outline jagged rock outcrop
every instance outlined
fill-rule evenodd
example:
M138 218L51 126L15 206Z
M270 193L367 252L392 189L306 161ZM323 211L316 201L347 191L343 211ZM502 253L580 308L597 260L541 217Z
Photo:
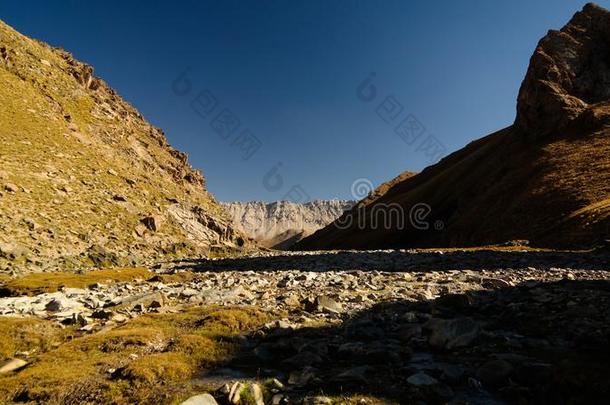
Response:
M26 252L18 255L5 254L0 257L0 272L129 264L137 263L169 254L201 256L214 245L234 245L244 241L233 228L224 211L206 191L203 175L188 164L186 155L170 146L161 130L149 124L136 109L126 102L102 80L94 76L93 67L75 60L68 52L25 37L0 21L0 245L8 252Z
M598 246L610 237L610 91L610 11L589 3L561 31L552 31L541 40L531 59L531 64L519 92L516 119L513 125L471 143L414 176L396 182L373 199L364 200L337 221L298 243L294 249L356 249L490 245L517 240L528 240L532 246L556 248L589 248ZM391 223L377 220L384 215Z
M222 204L232 218L236 228L263 246L283 249L288 247L317 230L327 225L340 217L342 213L352 207L355 201L345 200L319 200L301 204L285 201L267 203L258 201L252 202L235 202Z
M590 105L610 99L610 12L590 2L581 12L576 13L569 23L559 31L551 30L539 43L530 61L530 65L518 95L516 126L532 136L542 136L561 128L581 114Z

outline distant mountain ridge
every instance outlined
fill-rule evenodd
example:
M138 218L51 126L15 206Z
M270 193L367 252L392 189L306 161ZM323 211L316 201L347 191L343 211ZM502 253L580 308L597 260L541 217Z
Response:
M222 203L223 206L233 220L234 226L246 235L265 247L286 248L308 235L334 221L346 210L351 208L355 202L350 200L317 200L300 204L287 201L282 201L267 203L259 201Z

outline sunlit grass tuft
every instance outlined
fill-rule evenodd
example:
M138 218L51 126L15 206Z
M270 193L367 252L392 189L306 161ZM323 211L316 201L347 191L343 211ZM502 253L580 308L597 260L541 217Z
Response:
M146 280L154 276L154 273L144 268L117 268L113 269L97 270L79 273L71 272L35 273L29 274L22 277L6 280L4 282L3 290L5 295L33 295L48 292L54 292L62 287L75 288L85 288L94 283L106 283L129 282L136 280Z
M158 402L172 402L172 398L183 397L189 393L189 380L197 373L229 359L239 348L237 336L245 332L253 330L271 319L271 315L251 308L196 307L177 314L150 314L135 319L115 329L90 335L75 337L73 330L56 328L50 321L23 319L0 318L1 357L11 358L16 351L33 350L29 366L18 372L0 377L0 403L18 400L40 402L82 402L98 395L97 402L109 403Z

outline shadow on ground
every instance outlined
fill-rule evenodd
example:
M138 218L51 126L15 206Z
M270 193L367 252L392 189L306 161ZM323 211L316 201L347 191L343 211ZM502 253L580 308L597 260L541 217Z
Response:
M607 403L610 390L610 281L564 281L543 284L529 283L514 287L456 295L446 295L430 301L384 303L346 318L332 326L294 328L296 324L280 324L258 331L247 338L242 354L219 370L201 378L212 378L215 372L254 378L277 377L289 387L286 394L290 404L307 395L364 395L393 400L399 403L517 403L578 404Z
M395 251L350 251L291 254L283 254L272 256L182 260L176 263L173 269L186 269L194 271L260 270L347 271L356 270L403 271L417 271L474 270L505 268L521 268L525 267L548 268L556 267L585 269L589 270L608 269L610 261L610 252L601 250L588 252L552 251L515 251L477 250L471 251L420 252L415 253Z

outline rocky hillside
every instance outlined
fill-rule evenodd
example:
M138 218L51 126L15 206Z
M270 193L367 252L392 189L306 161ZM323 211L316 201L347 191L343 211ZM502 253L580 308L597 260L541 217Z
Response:
M342 200L318 200L302 204L283 201L270 203L258 202L243 202L224 203L223 205L233 219L236 228L263 246L277 248L286 248L340 217L344 211L350 209L356 201Z
M404 247L419 246L461 246L494 244L514 240L529 240L532 245L547 247L592 247L610 237L610 63L610 11L589 3L560 31L550 31L538 44L519 92L516 119L513 125L473 142L417 175L398 182L369 204L346 213L340 220L304 240L296 247L304 249ZM373 223L374 213L391 204L398 205L403 212L402 222L394 221L390 227ZM427 226L414 227L411 209L425 203L431 210L424 219Z
M203 174L189 166L186 155L170 146L161 130L150 125L137 110L120 98L118 94L93 74L93 68L76 60L68 52L25 37L0 21L0 272L128 264L169 254L202 255L213 245L243 243L225 218L222 209L205 190Z

